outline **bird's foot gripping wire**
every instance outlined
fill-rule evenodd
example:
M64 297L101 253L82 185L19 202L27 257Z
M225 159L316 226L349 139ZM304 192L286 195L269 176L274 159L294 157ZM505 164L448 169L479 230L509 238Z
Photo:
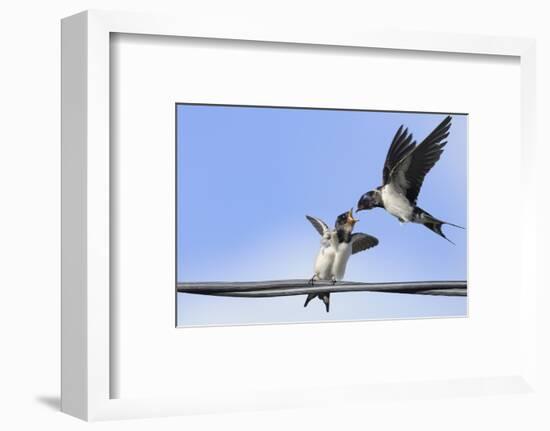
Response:
M316 276L315 275L310 278L312 279L309 279L308 284L310 286L314 286L314 281L316 280Z

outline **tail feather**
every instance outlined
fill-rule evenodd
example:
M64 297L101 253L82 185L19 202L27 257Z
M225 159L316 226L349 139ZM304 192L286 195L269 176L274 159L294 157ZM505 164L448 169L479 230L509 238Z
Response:
M311 300L317 296L317 294L313 294L312 293L308 294L308 295L304 304L304 307L308 307L307 306Z
M445 239L454 245L456 244L444 235L442 230L442 226L446 224L457 228L464 229L464 227L448 222L440 220L436 218L424 210L416 206L415 211L415 217L417 222L423 224L427 228Z
M319 298L324 302L326 309L327 314L329 312L330 304L330 293L325 293Z
M330 306L330 292L325 292L321 293L309 293L304 304L305 308L313 298L318 297L325 305L326 311L329 312Z
M442 226L445 222L436 222L432 223L423 223L424 226L434 232L448 241L454 245L457 245L452 241L446 237L442 230Z
M441 221L442 224L446 224L451 226L465 230L465 227L458 225L448 222L444 221Z

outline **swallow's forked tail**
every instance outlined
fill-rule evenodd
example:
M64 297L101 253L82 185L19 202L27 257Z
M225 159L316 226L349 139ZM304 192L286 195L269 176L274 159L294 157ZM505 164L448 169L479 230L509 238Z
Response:
M330 304L330 292L324 292L320 293L309 293L304 304L305 308L313 298L318 297L325 305L326 311L329 312Z
M308 295L304 304L304 307L308 307L307 306L311 300L317 296L317 294L311 293L309 294Z
M455 227L462 229L466 229L464 227L448 222L440 220L436 218L424 210L418 207L415 207L414 212L414 222L423 224L427 228L445 239L454 245L455 243L446 237L442 230L442 226L446 224Z
M320 295L320 299L324 302L326 309L327 314L329 312L330 304L330 292L326 292Z

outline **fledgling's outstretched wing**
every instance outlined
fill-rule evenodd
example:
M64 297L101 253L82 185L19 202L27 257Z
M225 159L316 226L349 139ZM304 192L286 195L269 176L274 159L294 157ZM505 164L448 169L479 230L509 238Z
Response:
M440 157L447 142L443 141L448 137L452 118L448 115L419 145L415 146L414 143L409 145L409 150L402 159L393 164L388 176L388 182L391 182L396 188L404 193L411 204L416 205L417 198L426 175L433 167Z
M318 231L321 236L325 236L326 233L330 231L330 230L326 223L321 220L321 219L307 215L306 216L306 217L317 231Z
M364 233L354 233L351 238L352 250L352 255L357 253L374 247L379 244L379 240L375 237Z

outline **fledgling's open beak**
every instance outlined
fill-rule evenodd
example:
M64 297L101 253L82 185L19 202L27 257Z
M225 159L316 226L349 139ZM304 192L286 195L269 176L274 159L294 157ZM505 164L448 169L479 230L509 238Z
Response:
M348 213L347 222L353 226L360 220L354 218L353 215L353 207Z

